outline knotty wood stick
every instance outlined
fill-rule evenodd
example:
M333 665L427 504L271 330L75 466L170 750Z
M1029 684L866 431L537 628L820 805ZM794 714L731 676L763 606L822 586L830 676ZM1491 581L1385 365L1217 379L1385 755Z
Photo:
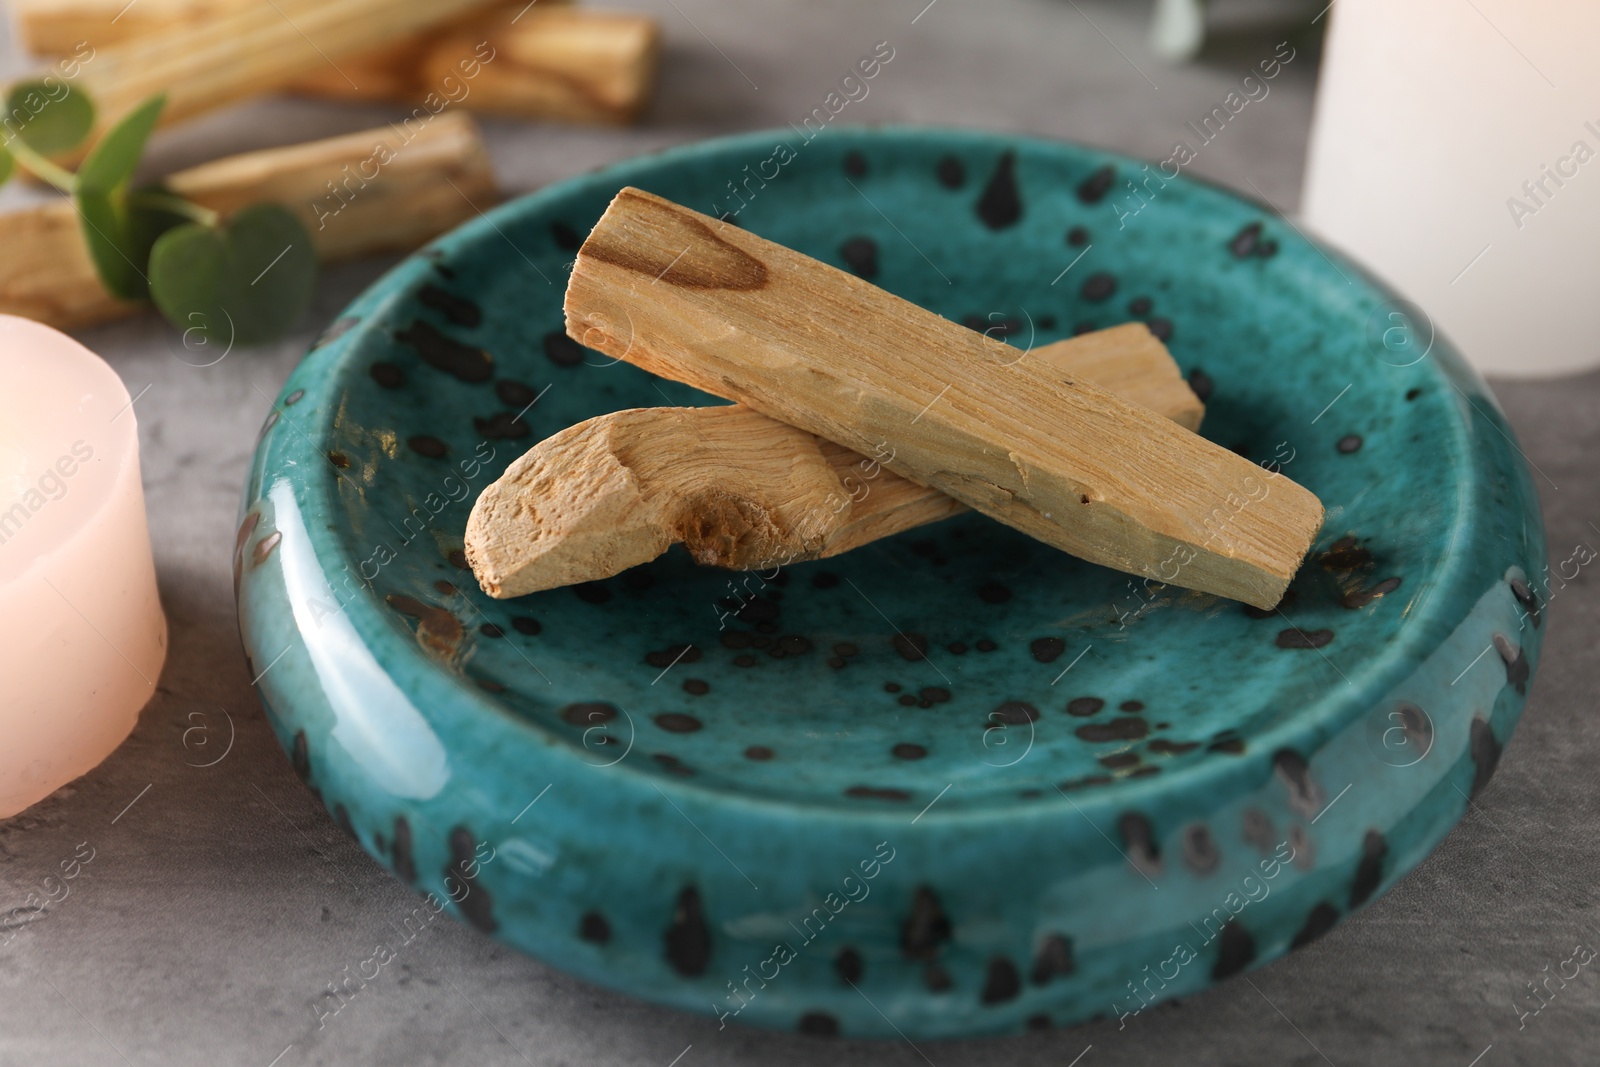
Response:
M337 67L342 57L376 48L490 5L491 0L259 0L200 22L180 24L162 32L95 49L72 85L85 89L96 106L96 128L87 143L91 145L101 131L153 95L165 91L168 100L160 121L170 124L279 87L326 64Z
M413 248L473 216L496 199L494 177L485 148L470 116L445 112L420 129L409 143L393 126L303 144L228 157L168 176L164 183L174 191L226 215L250 203L273 201L291 208L307 226L321 259L330 261ZM70 202L62 199L0 216L0 243L9 253L0 257L0 312L22 315L66 330L137 312L147 305L114 299L101 285L83 241L78 217ZM393 156L379 167L380 144Z
M519 458L481 494L470 517L465 539L466 554L484 591L502 599L607 577L660 556L672 543L685 543L698 563L737 569L757 569L833 555L966 510L961 502L884 470L878 462L737 404L729 407L632 409L593 418L552 436ZM1160 341L1142 324L1129 324L1041 347L1017 358L1035 359L1053 375L1089 379L1190 429L1197 429L1204 410Z
M659 58L660 37L657 20L645 15L563 8L563 0L541 0L531 9L526 0L518 0L459 18L447 26L339 59L337 69L325 63L286 85L288 90L327 98L421 102L431 91L474 111L581 122L626 123L636 118L649 96ZM17 13L19 27L34 52L63 55L85 40L99 47L151 33L195 25L261 0L141 0L130 9L124 0L24 0ZM466 79L459 64L469 61L478 73ZM494 57L486 63L475 62L483 55Z
M626 188L617 195L580 250L565 295L567 333L586 345L665 377L685 382L862 453L886 443L894 455L884 465L1058 548L1099 564L1267 608L1276 605L1320 526L1323 510L1313 493L1084 380L1057 381L1013 348L939 317L852 275L641 190Z

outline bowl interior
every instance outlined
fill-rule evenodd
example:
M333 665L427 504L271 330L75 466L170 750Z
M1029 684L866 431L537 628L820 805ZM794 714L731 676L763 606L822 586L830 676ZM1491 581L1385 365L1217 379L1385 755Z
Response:
M390 630L379 657L445 676L469 699L432 714L507 715L579 760L612 765L729 794L823 808L927 804L953 784L948 811L989 808L1060 788L1139 790L1143 781L1224 765L1287 719L1336 714L1355 686L1404 652L1401 627L1439 583L1472 489L1457 477L1463 398L1427 352L1427 323L1309 244L1277 216L1228 194L1081 148L912 131L772 141L747 137L534 197L400 269L398 286L354 329L313 432L341 475L327 480L320 529ZM929 526L838 557L757 574L698 568L680 550L609 580L498 603L478 591L459 549L474 496L537 439L616 408L722 402L579 347L563 336L562 289L578 244L622 182L631 182L843 268L936 312L1026 347L1138 318L1152 323L1209 404L1202 434L1313 489L1329 509L1324 529L1281 610L1266 613L1085 564L976 514ZM488 380L470 381L483 352L493 361Z

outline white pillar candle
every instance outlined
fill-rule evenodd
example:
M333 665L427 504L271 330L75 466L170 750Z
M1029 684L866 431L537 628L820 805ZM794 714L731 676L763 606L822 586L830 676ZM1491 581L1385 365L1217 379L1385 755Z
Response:
M1600 300L1594 299L1600 264L1600 69L1592 53L1600 36L1600 3L1586 0L1339 0L1332 7L1304 198L1308 226L1369 265L1418 303L1475 365L1492 374L1527 376L1570 372L1600 365Z
M105 362L65 334L22 318L0 314L0 818L11 816L97 765L126 738L154 690L166 653L166 626L158 598L141 486L135 411L121 380Z

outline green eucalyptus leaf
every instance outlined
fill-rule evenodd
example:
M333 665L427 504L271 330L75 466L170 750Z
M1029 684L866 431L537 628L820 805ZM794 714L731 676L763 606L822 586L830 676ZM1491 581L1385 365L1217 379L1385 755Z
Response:
M77 173L77 188L80 193L108 195L125 186L137 168L147 140L154 128L166 101L165 94L159 94L140 105L109 129L92 148Z
M14 157L4 147L0 145L0 184L4 184L14 174L15 164Z
M143 103L108 130L92 148L78 171L74 184L74 196L85 241L102 282L113 295L130 300L146 299L149 291L146 266L154 240L171 222L162 222L163 213L145 212L130 208L127 195L129 182L137 166L146 142L166 101L160 94Z
M161 313L176 327L222 347L268 341L284 334L310 304L316 271L315 253L309 233L292 212L277 204L258 204L244 209L215 229L191 222L167 231L156 241L149 260L150 292Z
M163 233L186 220L168 211L129 206L126 190L116 190L108 195L80 190L75 197L80 219L80 228L99 276L109 292L125 300L141 300L149 297L147 267L153 245Z
M4 125L15 132L32 149L47 156L67 151L81 144L94 125L95 107L82 89L74 90L64 81L53 78L17 83L7 92Z

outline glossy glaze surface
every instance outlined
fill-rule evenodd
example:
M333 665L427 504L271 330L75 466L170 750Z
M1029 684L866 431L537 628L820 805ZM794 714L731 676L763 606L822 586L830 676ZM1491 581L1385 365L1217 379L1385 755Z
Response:
M283 387L248 484L238 546L241 629L274 725L300 774L372 853L479 927L558 966L641 996L758 1025L875 1036L992 1033L1124 1013L1205 986L1318 935L1413 867L1458 820L1515 725L1542 636L1525 579L1544 568L1538 507L1498 407L1425 318L1258 206L1190 181L1146 185L1143 209L1124 186L1140 165L1076 146L953 131L891 129L751 135L651 157L570 181L504 207L398 267L342 315ZM1024 347L1136 317L1152 322L1209 405L1204 434L1308 485L1329 508L1316 548L1277 613L1170 588L1151 590L971 514L830 560L750 576L697 568L678 552L603 583L494 603L461 567L461 532L475 492L538 438L615 408L712 399L579 348L561 335L564 266L614 191L637 184L859 273L900 295Z

